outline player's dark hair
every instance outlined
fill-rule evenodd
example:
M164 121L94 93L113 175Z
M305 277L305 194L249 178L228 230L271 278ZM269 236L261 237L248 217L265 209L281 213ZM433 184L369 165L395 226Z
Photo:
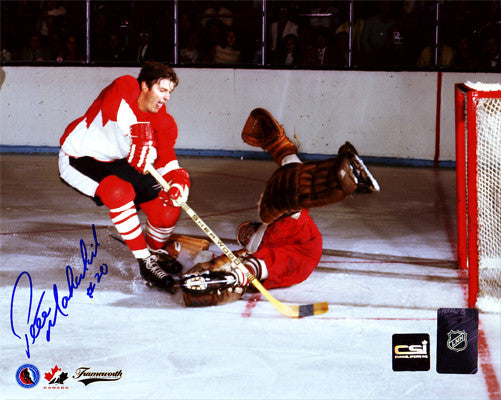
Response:
M144 81L147 85L149 89L156 83L162 79L167 79L174 83L174 87L178 86L179 81L177 76L174 70L170 66L160 62L148 61L144 63L137 79L140 85Z

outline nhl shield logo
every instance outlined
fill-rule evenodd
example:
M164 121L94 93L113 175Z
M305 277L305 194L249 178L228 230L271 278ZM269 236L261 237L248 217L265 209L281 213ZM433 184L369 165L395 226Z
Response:
M447 347L451 350L458 352L465 350L467 346L467 334L464 330L460 331L456 331L452 330L448 333Z

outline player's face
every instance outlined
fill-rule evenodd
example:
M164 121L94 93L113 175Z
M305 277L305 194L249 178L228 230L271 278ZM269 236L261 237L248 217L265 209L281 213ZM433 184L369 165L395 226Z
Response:
M139 96L138 103L140 110L146 112L158 113L161 107L170 99L170 95L174 89L174 83L168 79L162 79L154 84L149 89L145 82L141 82L141 92Z

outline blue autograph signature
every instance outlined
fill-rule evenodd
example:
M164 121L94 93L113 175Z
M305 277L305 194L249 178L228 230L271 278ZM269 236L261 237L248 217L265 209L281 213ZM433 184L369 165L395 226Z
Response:
M87 246L83 239L80 240L80 252L83 265L83 269L81 273L75 276L72 267L68 265L66 267L67 294L60 296L59 290L56 284L53 285L52 292L53 297L49 307L43 308L42 307L46 291L42 292L32 318L33 294L33 290L32 279L28 271L23 271L18 277L14 286L11 299L10 318L12 333L17 337L22 340L24 335L26 346L25 352L28 358L30 358L30 345L34 344L36 340L44 329L47 342L50 341L51 333L51 329L56 325L58 316L68 317L68 313L67 309L76 289L78 289L84 282L89 268L93 263L98 252L99 244L94 224L92 226L94 242L89 245L90 251L90 255L87 249ZM27 331L23 333L18 333L14 326L19 326L19 324L15 324L14 313L14 301L16 297L16 291L19 284L22 280L27 280L29 291L29 297L26 324ZM92 299L94 292L96 286L108 272L108 265L103 263L99 266L98 271L94 276L96 282L89 282L86 293Z

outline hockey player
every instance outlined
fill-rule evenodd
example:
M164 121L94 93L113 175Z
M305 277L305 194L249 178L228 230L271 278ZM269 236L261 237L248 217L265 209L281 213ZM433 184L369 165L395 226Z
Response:
M178 134L176 122L166 110L166 103L179 80L173 68L162 63L148 62L141 69L137 79L128 75L119 77L103 90L84 115L69 124L60 140L59 165L60 176L64 181L84 194L93 198L99 206L104 204L109 210L112 222L138 262L141 275L154 285L167 290L171 289L175 279L169 274L181 272L182 266L162 248L174 229L180 214L180 209L173 200L186 201L189 193L190 181L188 172L180 166L176 158L174 147ZM153 165L172 186L168 192L162 191L155 179L144 170L149 163ZM138 209L142 209L147 216L146 233L143 233L138 215Z
M304 163L300 161L296 146L288 139L282 127L267 110L257 108L250 113L242 132L242 139L250 145L260 147L269 152L279 167L269 180L259 203L259 215L262 222L246 222L240 225L237 234L238 243L245 248L234 252L243 264L262 284L266 289L289 286L300 283L307 279L319 263L322 252L322 237L307 209L340 201L354 193L368 193L379 190L379 185L361 160L355 148L348 142L340 147L337 157L322 161ZM238 300L250 284L247 278L224 254L207 262L198 264L183 275L182 283L185 305L190 306L207 306L223 304Z

